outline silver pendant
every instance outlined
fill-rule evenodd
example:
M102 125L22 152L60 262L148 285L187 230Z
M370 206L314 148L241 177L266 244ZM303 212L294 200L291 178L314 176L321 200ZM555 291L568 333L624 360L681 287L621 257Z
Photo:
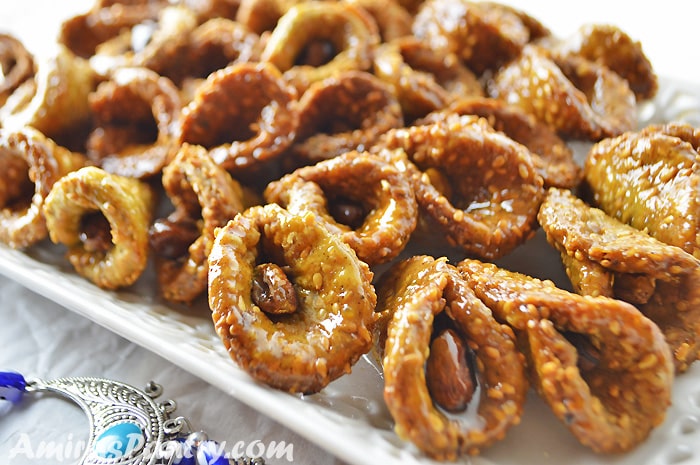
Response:
M32 380L27 383L26 392L45 392L57 394L70 399L80 406L88 417L91 432L85 452L79 463L83 465L149 465L159 463L165 449L165 443L178 433L179 427L174 429L169 415L175 410L175 403L169 400L162 403L156 403L154 399L161 394L161 387L152 382L145 390L140 390L126 384L101 378L73 377L48 381Z
M0 401L3 405L19 403L25 394L56 394L67 398L79 405L88 417L90 434L86 449L77 465L264 465L265 461L260 457L252 459L247 457L229 458L217 442L208 439L203 431L193 432L187 420L180 416L171 419L171 415L176 409L176 403L170 399L159 403L154 400L162 394L161 386L153 382L149 383L144 390L117 381L100 378L86 377L63 378L47 381L37 379L25 381L23 376L15 372L0 372Z
M163 392L158 384L151 382L144 391L114 380L86 377L72 377L46 381L36 379L27 381L24 392L57 394L67 398L79 405L88 417L90 428L90 435L86 450L78 464L83 465L172 465L176 464L251 465L265 464L262 458L251 459L244 457L233 459L211 453L216 449L216 443L209 440L203 431L192 432L189 424L184 417L169 418L176 408L175 401L169 400L158 403L154 400Z

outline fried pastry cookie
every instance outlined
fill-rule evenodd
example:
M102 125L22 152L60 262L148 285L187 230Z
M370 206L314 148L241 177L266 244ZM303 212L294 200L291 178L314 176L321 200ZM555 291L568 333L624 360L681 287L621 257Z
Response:
M551 281L543 281L499 268L495 265L468 259L459 263L457 267L478 298L490 308L497 320L511 326L527 359L532 384L554 413L582 444L600 453L617 453L630 450L645 440L653 429L662 423L671 400L674 371L671 353L658 326L630 304L607 297L582 296L556 287Z
M145 43L139 44L139 48L133 51L133 56L130 64L135 67L142 67L150 69L162 76L170 78L177 78L178 69L172 69L183 62L193 33L198 25L197 17L192 9L179 5L174 5L167 7L160 11L157 19ZM133 38L132 32L131 44L139 39Z
M372 53L381 40L376 23L370 14L362 8L348 2L301 2L290 7L278 21L266 43L260 59L277 67L302 95L312 83L336 76L345 71L357 70L364 71L370 70L372 65Z
M28 79L11 94L0 109L0 125L11 130L20 130L26 126L30 126L62 145L66 145L66 141L71 141L76 133L82 134L89 125L91 115L88 102L88 96L96 84L96 75L87 61L76 56L66 48L58 46L55 54L38 64L33 79Z
M33 128L26 127L21 130L0 129L0 241L14 248L25 248L47 237L47 232L43 209L46 198L54 184L65 175L84 166L87 162L83 155L69 151Z
M361 71L348 71L312 84L299 101L299 128L295 141L288 153L298 164L307 165L338 156L346 152L356 150L363 151L374 143L390 129L402 127L404 122L400 105L396 97L385 83L369 73Z
M203 147L184 144L170 163L163 170L162 185L175 210L166 217L156 220L149 230L150 245L156 260L157 278L161 295L168 301L189 303L207 290L208 263L207 259L213 244L216 228L222 227L244 209L242 189L238 182L233 179L228 172L214 162Z
M434 112L419 120L416 124L424 124L446 118L450 118L452 114L465 115L475 115L486 119L490 126L506 135L529 149L535 166L538 172L543 178L545 187L553 186L567 188L575 188L579 183L582 176L582 170L574 159L572 150L562 138L550 127L524 111L519 107L507 103L502 100L483 97L466 97L457 100L441 111Z
M675 125L652 128L636 132L629 132L614 138L602 140L590 149L584 165L584 179L593 204L618 220L647 233L662 242L679 247L700 259L700 157L698 153L697 138L689 126Z
M405 36L381 44L374 55L373 71L375 75L390 85L399 100L406 123L410 123L430 112L444 109L455 100L472 96L483 96L485 91L474 73L461 62L456 54L443 49L434 49L414 36Z
M384 398L395 423L395 431L400 437L411 441L430 457L439 460L454 460L464 454L475 454L504 437L509 428L519 423L529 385L522 355L517 351L512 330L496 321L487 307L477 298L457 270L444 260L425 256L415 256L397 263L383 275L377 287L378 299L377 309L386 323L386 336L377 338L383 345ZM466 411L471 403L472 412L467 419Z
M115 289L131 285L141 276L147 264L148 254L148 233L155 199L151 187L138 179L111 174L95 166L87 166L64 176L53 185L44 205L44 212L50 239L55 243L61 243L68 247L67 257L77 273L104 289Z
M87 154L92 161L106 171L114 174L141 179L151 178L161 173L162 168L170 161L177 151L177 138L180 114L182 107L178 90L170 80L146 68L134 67L116 69L108 80L102 82L88 98L94 121L93 128L88 137L87 144Z
M571 54L577 55L605 66L609 68L627 80L638 101L649 99L654 97L658 89L658 79L651 63L643 51L641 43L632 39L627 33L615 26L607 24L587 24L582 26L572 35L556 43L553 48L557 53L565 55Z
M597 141L605 137L615 136L635 129L637 122L636 98L627 81L608 68L577 55L564 56L553 54L541 47L527 44L515 59L498 70L489 86L489 95L517 106L554 128L564 137Z
M209 301L215 328L233 360L255 379L280 390L304 393L318 392L335 379L349 372L356 361L372 347L370 327L375 317L376 296L372 283L373 274L365 263L360 261L350 247L318 223L312 212L293 214L275 204L252 207L237 216L217 232L213 248L209 256Z
M279 20L290 7L302 1L303 0L240 0L240 4L235 17L236 22L243 25L258 35L269 33L274 29Z
M185 59L184 54L190 40L190 35L198 23L195 13L190 9L182 5L166 5L157 12L155 19L146 19L130 27L125 27L115 36L99 44L90 58L91 65L102 75L106 76L122 67L134 67L151 69L159 75L176 81Z
M259 36L242 24L226 18L213 18L194 28L190 36L183 62L178 64L180 68L177 73L181 88L191 87L195 88L212 73L233 64L254 61L258 60L261 46Z
M456 53L468 68L480 76L487 71L494 71L517 56L526 44L534 40L549 35L550 31L536 19L522 11L498 2L480 2L465 0L427 0L420 8L415 17L412 29L415 36L428 44L432 49L445 49L452 53Z
M279 71L272 65L264 63L237 63L212 73L198 88L192 101L183 109L179 138L179 142L204 146L216 162L229 172L239 173L274 159L290 146L295 139L298 126L297 92L283 78Z
M376 155L360 152L348 152L335 158L301 168L268 185L263 196L270 203L277 203L291 212L300 213L306 211L314 211L319 222L353 248L360 259L371 265L387 262L396 257L406 246L417 224L418 210L414 192L406 174Z
M404 152L406 160L393 160L409 174L422 215L432 220L444 232L449 243L481 258L495 259L504 256L529 238L536 227L536 215L544 193L542 177L537 173L529 149L490 127L486 120L473 116L452 115L452 117L428 124L389 131L372 150L381 153L385 148L392 157L398 148Z
M673 353L676 369L680 372L684 371L697 359L700 352L700 261L680 248L668 245L607 215L603 211L589 206L568 191L551 188L541 207L538 218L548 240L561 254L570 279L577 292L586 295L599 295L618 298L636 306L660 327Z
M58 35L58 42L64 46L77 56L87 59L94 55L98 46L114 38L123 32L141 23L156 21L161 10L169 4L168 0L141 0L129 2L113 1L96 1L90 10L84 13L73 16L62 23Z
M27 50L22 42L11 34L0 34L0 107L2 107L9 96L25 81L32 78L36 71L36 66L33 55Z
M251 61L260 51L256 49L260 38L245 26L226 16L211 16L206 12L207 4L216 9L212 3L226 3L222 1L210 2L198 0L190 3L184 2L168 6L159 11L156 18L152 20L145 20L129 28L125 28L116 36L100 44L90 58L91 65L102 74L107 75L121 67L141 67L150 69L171 80L189 96L193 86L211 73L236 61Z

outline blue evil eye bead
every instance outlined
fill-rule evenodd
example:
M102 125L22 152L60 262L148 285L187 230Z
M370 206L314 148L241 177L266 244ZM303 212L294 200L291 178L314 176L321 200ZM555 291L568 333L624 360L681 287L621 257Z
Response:
M14 404L19 402L26 391L26 381L21 374L14 372L0 372L0 400L8 401Z
M195 459L196 450L189 444L185 438L178 438L169 442L168 447L168 455L171 460L171 465L197 465L196 458Z
M197 449L197 465L229 465L230 463L227 457L223 446L215 441L211 440L207 440L200 443Z
M95 452L98 457L108 459L117 459L129 456L140 451L145 446L145 436L140 426L134 423L127 422L117 424L106 429L97 437L94 447Z

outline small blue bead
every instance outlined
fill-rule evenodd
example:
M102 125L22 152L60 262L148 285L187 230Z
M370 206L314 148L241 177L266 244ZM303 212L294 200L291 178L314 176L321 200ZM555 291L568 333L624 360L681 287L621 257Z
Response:
M207 440L200 444L197 451L197 465L229 465L229 461L227 457L223 446L212 440Z
M19 402L26 391L26 381L21 374L14 372L0 372L0 400L6 400L15 404Z
M195 451L187 443L185 438L179 438L174 440L178 445L177 449L173 457L172 465L197 465L195 455Z
M142 429L135 423L126 422L117 424L108 428L101 433L96 440L94 447L95 451L99 457L110 459L126 457L142 449L145 444L145 437Z

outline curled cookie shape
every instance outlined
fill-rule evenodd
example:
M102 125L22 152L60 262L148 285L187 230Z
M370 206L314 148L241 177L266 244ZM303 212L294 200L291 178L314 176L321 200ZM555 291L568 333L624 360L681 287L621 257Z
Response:
M26 126L30 126L63 145L63 141L69 140L72 134L82 131L89 122L90 114L88 95L93 90L97 77L87 61L77 57L64 47L57 47L56 54L41 62L37 67L37 71L33 78L26 81L14 91L0 109L0 122L3 127L13 130L20 130Z
M148 178L160 173L163 167L174 155L177 150L177 135L181 106L178 90L171 81L145 68L121 68L114 71L109 80L102 82L90 96L89 100L94 119L94 127L87 140L88 155L96 164L106 171L117 175L143 179Z
M269 38L261 56L261 61L275 65L296 88L301 95L312 83L336 76L341 72L353 70L369 70L372 65L372 53L381 40L374 20L365 10L347 2L302 2L289 8L279 20Z
M150 244L156 258L157 277L161 295L168 301L189 303L206 291L208 268L207 258L213 244L216 228L222 227L244 209L242 191L238 182L231 178L230 174L214 162L203 147L184 144L175 157L163 170L162 184L175 210L167 217L155 221L149 232Z
M146 266L148 254L148 234L155 197L148 185L136 179L111 174L97 167L89 166L67 174L55 183L46 199L44 210L49 236L54 243L61 243L68 247L67 258L79 274L104 289L115 289L131 285L139 278Z
M444 260L423 256L416 256L394 265L383 277L378 286L378 311L390 313L383 353L384 397L395 423L395 430L400 437L410 440L430 457L439 460L454 460L464 454L475 454L504 437L509 428L519 423L528 388L523 356L516 349L513 333L509 328L496 322L488 308L477 298L457 271Z
M585 182L592 196L592 203L614 218L635 228L644 231L661 242L679 247L700 259L700 167L696 136L691 128L674 125L655 129L650 127L647 131L625 133L619 137L606 139L594 145L589 152L584 167Z
M184 6L173 6L162 7L154 20L145 20L131 27L122 29L119 34L97 46L94 54L90 58L91 65L101 74L107 76L117 69L124 67L134 67L151 69L161 76L166 77L179 83L179 78L186 59L184 55L192 32L198 24L196 15L192 10Z
M478 75L482 75L487 70L495 71L503 64L515 58L526 44L533 40L549 35L549 30L534 18L519 10L496 2L479 2L464 0L427 0L421 7L415 17L413 28L413 34L434 49L445 49L458 55L465 64Z
M204 78L211 72L224 67L234 61L235 57L249 58L247 51L249 39L254 36L257 42L258 36L252 33L243 25L235 22L227 16L209 16L208 10L218 10L217 2L222 6L222 11L227 9L226 0L214 2L209 1L183 2L165 6L157 12L157 18L147 19L121 31L118 35L100 44L90 58L91 65L102 74L107 75L121 67L143 67L153 70L161 76L169 78L179 87L192 86L187 80L193 77Z
M572 283L577 292L586 295L600 295L613 297L632 303L660 327L673 353L677 371L683 372L697 359L700 352L700 261L680 248L665 244L640 231L622 223L607 215L601 210L589 206L568 191L551 189L542 205L538 217L550 243L560 252Z
M598 140L633 130L637 125L636 99L627 81L608 68L578 56L555 56L540 47L528 44L517 58L499 70L491 83L489 91L491 95L523 109L557 130L562 136L581 139Z
M318 392L333 380L350 371L354 363L371 348L372 340L369 328L373 321L376 296L371 282L373 275L368 266L358 259L352 249L318 223L313 213L293 214L274 204L249 208L218 231L209 259L209 301L216 330L234 361L254 378L280 390L304 393Z
M261 35L273 30L279 20L290 7L297 3L301 3L301 0L240 0L240 4L235 17L236 22L246 27L255 33Z
M192 32L188 43L185 63L181 64L184 69L183 79L205 79L213 72L236 63L248 62L257 60L259 53L260 37L242 24L226 18L213 18L200 25Z
M298 111L295 105L297 95L295 90L287 84L274 66L263 63L238 63L212 73L198 89L192 102L184 108L181 125L180 142L203 146L208 149L215 162L230 172L239 172L275 158L291 145L295 138L298 125Z
M449 118L451 114L466 115L475 115L486 119L491 127L498 131L502 132L515 141L525 146L530 150L533 162L538 172L543 178L545 187L575 188L579 183L582 176L582 171L574 159L572 150L563 139L561 139L553 129L521 109L498 99L474 97L461 99L448 106L445 110L433 113L420 120L420 124L436 121L442 118Z
M168 0L156 0L125 3L119 2L96 2L88 12L72 17L62 23L59 33L58 41L76 55L86 59L94 55L98 46L117 36L124 31L140 23L151 21L156 21L160 11L169 4Z
M530 153L525 147L491 128L486 121L473 117L456 115L451 118L424 125L392 130L384 136L374 149L404 149L411 163L400 163L408 172L422 213L428 216L445 232L450 243L482 258L494 259L504 256L531 236L536 226L536 214L544 193L542 177L536 172Z
M270 183L265 191L265 198L270 203L276 203L294 213L313 211L319 222L353 248L361 260L371 265L387 262L395 257L404 249L416 226L418 214L415 195L406 174L380 158L369 153L349 152L338 157L301 168L277 181Z
M499 268L495 265L467 259L459 263L457 267L478 298L490 308L497 320L512 327L529 362L531 382L553 412L581 443L597 452L614 453L628 451L646 439L652 430L663 422L670 401L674 374L671 354L659 328L632 305L619 300L603 297L581 296L558 288L550 281L543 281Z
M221 62L224 55L231 55L245 48L243 44L232 44L232 40L241 40L245 38L231 29L246 30L245 26L235 23L237 27L233 28L229 27L233 20L221 17L210 19L202 18L197 10L204 3L198 5L180 4L167 6L158 12L157 19L147 20L122 31L119 35L99 45L90 60L91 64L103 74L107 75L120 67L141 67L153 70L160 76L166 77L185 90L193 84L187 80L194 76L205 78L210 72L224 67L234 59ZM208 63L205 53L211 53L212 62Z
M192 33L198 25L197 17L190 8L183 6L169 6L160 11L155 24L143 23L142 28L150 27L146 34L147 38L142 39L134 36L134 28L130 34L130 41L132 49L136 44L131 62L131 66L148 68L165 77L178 79L179 69L185 60L185 54L188 48ZM137 43L140 39L142 43Z
M472 96L484 96L484 90L474 73L462 64L456 54L440 49L432 49L424 42L413 36L406 36L382 44L378 47L374 57L374 74L392 87L401 105L405 120L409 122L424 116L430 112L443 109L456 99Z
M27 50L22 42L14 36L7 34L0 34L0 107L2 107L9 96L25 81L33 77L36 71L34 59L31 53Z
M296 141L291 148L291 152L300 164L308 164L335 157L349 151L356 150L363 151L374 143L388 130L403 126L402 112L398 101L387 85L369 73L358 71L349 71L316 83L304 93L299 102L299 128Z
M646 56L640 43L634 40L626 33L615 26L604 24L588 24L580 27L576 33L555 45L554 49L557 53L577 55L605 66L609 68L627 80L638 101L653 98L658 90L658 79L649 60Z
M43 211L43 206L52 187L61 177L84 166L86 161L84 156L70 151L58 145L35 129L26 127L18 131L11 131L7 129L0 129L0 201L0 241L14 248L21 249L29 246L47 237L47 232Z

